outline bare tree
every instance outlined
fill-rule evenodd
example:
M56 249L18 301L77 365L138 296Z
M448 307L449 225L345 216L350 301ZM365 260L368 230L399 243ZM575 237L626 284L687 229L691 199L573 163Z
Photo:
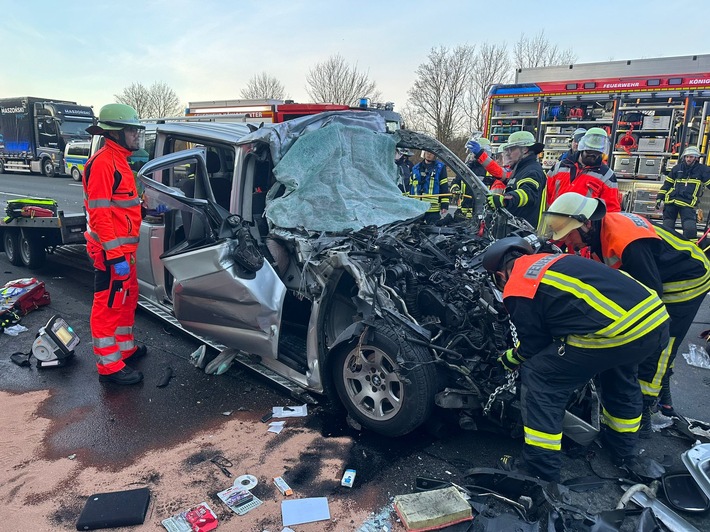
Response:
M241 97L247 99L275 99L282 100L287 98L284 85L275 77L269 75L265 72L253 76L247 83L246 88L241 90Z
M123 89L121 93L114 96L117 102L129 105L135 109L140 119L173 116L177 116L183 114L183 109L177 96L173 90L164 82L154 82L149 89L139 82L134 82L128 87Z
M150 88L150 113L148 118L153 118L175 116L182 115L184 111L176 94L165 82L155 82Z
M307 83L306 90L310 98L315 102L348 105L355 105L360 98L368 98L376 100L382 95L376 88L376 82L369 80L369 73L359 71L357 65L350 66L340 54L331 56L325 61L317 64L307 73L306 78Z
M135 109L139 117L142 118L149 116L151 103L150 90L140 83L136 82L123 89L123 90L120 94L114 95L117 103L129 105Z
M432 48L425 63L420 64L416 71L416 80L408 92L408 104L415 110L416 114L430 123L436 138L442 142L446 143L452 140L465 124L465 114L463 108L465 90L470 80L474 61L475 47L470 45L460 45L451 50L447 47Z
M571 48L563 50L556 45L551 43L546 36L543 29L536 36L529 37L522 33L519 41L515 43L513 50L513 60L514 64L517 69L561 65L566 65L573 64L578 58Z
M467 120L467 131L469 135L474 131L482 131L485 122L484 109L490 87L496 83L507 83L511 80L510 62L506 43L500 44L483 43L479 46L474 58L472 73L464 95L463 110Z

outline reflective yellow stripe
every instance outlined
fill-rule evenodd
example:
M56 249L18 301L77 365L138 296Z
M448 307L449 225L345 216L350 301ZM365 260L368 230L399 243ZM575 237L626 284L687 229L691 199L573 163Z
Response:
M666 348L662 351L656 367L656 371L651 382L644 381L639 378L639 383L641 387L642 394L648 396L657 397L661 390L661 382L668 369L668 363L673 346L676 340L676 337L670 337L670 340Z
M523 184L527 183L531 183L537 189L538 189L540 185L539 184L535 179L531 178L524 178L516 182L516 188L520 188Z
M597 336L613 337L621 333L629 328L641 318L645 316L661 304L655 292L627 312L625 316L595 333Z
M616 432L622 433L637 432L640 426L641 416L630 419L618 418L610 415L610 413L603 407L603 416L602 420L608 427Z
M524 429L525 439L525 443L532 446L539 447L551 450L557 451L561 450L562 433L554 434L550 434L535 430L525 426Z
M663 304L659 308L635 327L626 333L611 338L599 337L594 334L580 336L576 335L571 335L566 338L566 343L575 347L597 349L618 347L636 340L654 330L670 318Z
M561 290L572 294L576 297L583 300L593 308L605 316L613 320L617 320L623 317L627 313L624 309L616 303L603 295L594 287L570 276L553 271L547 270L542 278L541 283L550 285Z
M666 283L663 284L664 293L662 298L665 303L675 303L687 301L704 294L710 291L710 261L699 247L693 242L689 242L666 230L658 227L654 227L656 233L675 249L679 251L689 253L691 257L701 263L705 268L706 273L702 277L691 279Z
M521 189L517 189L512 192L512 193L517 195L519 200L518 204L519 208L527 204L529 199L528 195L525 191Z

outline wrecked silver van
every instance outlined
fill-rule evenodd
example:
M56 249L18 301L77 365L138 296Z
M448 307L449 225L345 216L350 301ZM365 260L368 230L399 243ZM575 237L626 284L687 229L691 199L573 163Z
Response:
M483 184L448 149L428 136L406 131L389 134L380 116L357 112L325 113L258 129L239 124L166 124L157 127L156 155L163 154L144 166L140 173L149 210L142 227L138 266L142 302L178 321L183 328L243 353L273 373L307 391L339 398L352 418L369 429L387 436L405 435L424 423L436 407L470 429L484 420L517 434L522 428L514 380L503 373L494 360L510 344L510 325L499 296L481 265L480 255L493 240L493 232L528 234L514 221L483 224L481 216L439 227L420 223L428 205L402 195L396 185L395 146L429 150L470 183L479 206L485 205Z

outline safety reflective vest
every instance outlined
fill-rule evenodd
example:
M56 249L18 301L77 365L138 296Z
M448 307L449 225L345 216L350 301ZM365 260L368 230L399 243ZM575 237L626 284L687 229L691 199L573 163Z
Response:
M134 176L126 159L132 152L124 148L107 137L105 146L96 153L86 164L83 178L84 206L87 218L87 230L84 234L88 244L100 245L106 255L106 264L118 263L138 248L141 219L141 202L137 192Z
M581 257L565 254L537 254L520 257L516 260L503 294L504 302L513 296L531 299L537 304L550 334L573 346L592 349L617 347L637 340L669 319L664 305L656 293L622 272L616 272L600 264ZM511 316L514 322L525 317Z
M442 162L436 161L432 164L427 164L423 161L414 166L412 170L412 177L410 194L430 203L430 207L427 212L439 212L443 206L448 208L448 195L449 191L446 173L445 166Z
M706 293L710 290L710 261L699 247L694 243L681 238L673 233L652 224L643 217L629 213L609 213L602 219L600 235L603 261L614 269L624 269L622 259L624 251L629 244L641 238L658 239L662 241L662 251L654 257L663 285L662 301L668 304L684 302Z
M576 160L569 157L557 162L547 175L547 206L551 205L560 195L569 192L575 192L587 197L599 198L605 201L607 212L620 212L621 208L616 178L614 172L607 166L603 164L595 167L584 167Z

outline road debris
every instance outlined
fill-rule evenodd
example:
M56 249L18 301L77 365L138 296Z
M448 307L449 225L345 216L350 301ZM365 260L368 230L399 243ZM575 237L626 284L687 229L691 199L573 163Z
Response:
M217 528L218 522L216 515L206 502L203 502L198 505L188 510L174 515L162 521L162 525L170 532L208 532Z
M308 498L288 500L282 501L281 508L283 525L288 526L320 521L326 520L330 520L330 512L327 497L317 497L315 498Z

